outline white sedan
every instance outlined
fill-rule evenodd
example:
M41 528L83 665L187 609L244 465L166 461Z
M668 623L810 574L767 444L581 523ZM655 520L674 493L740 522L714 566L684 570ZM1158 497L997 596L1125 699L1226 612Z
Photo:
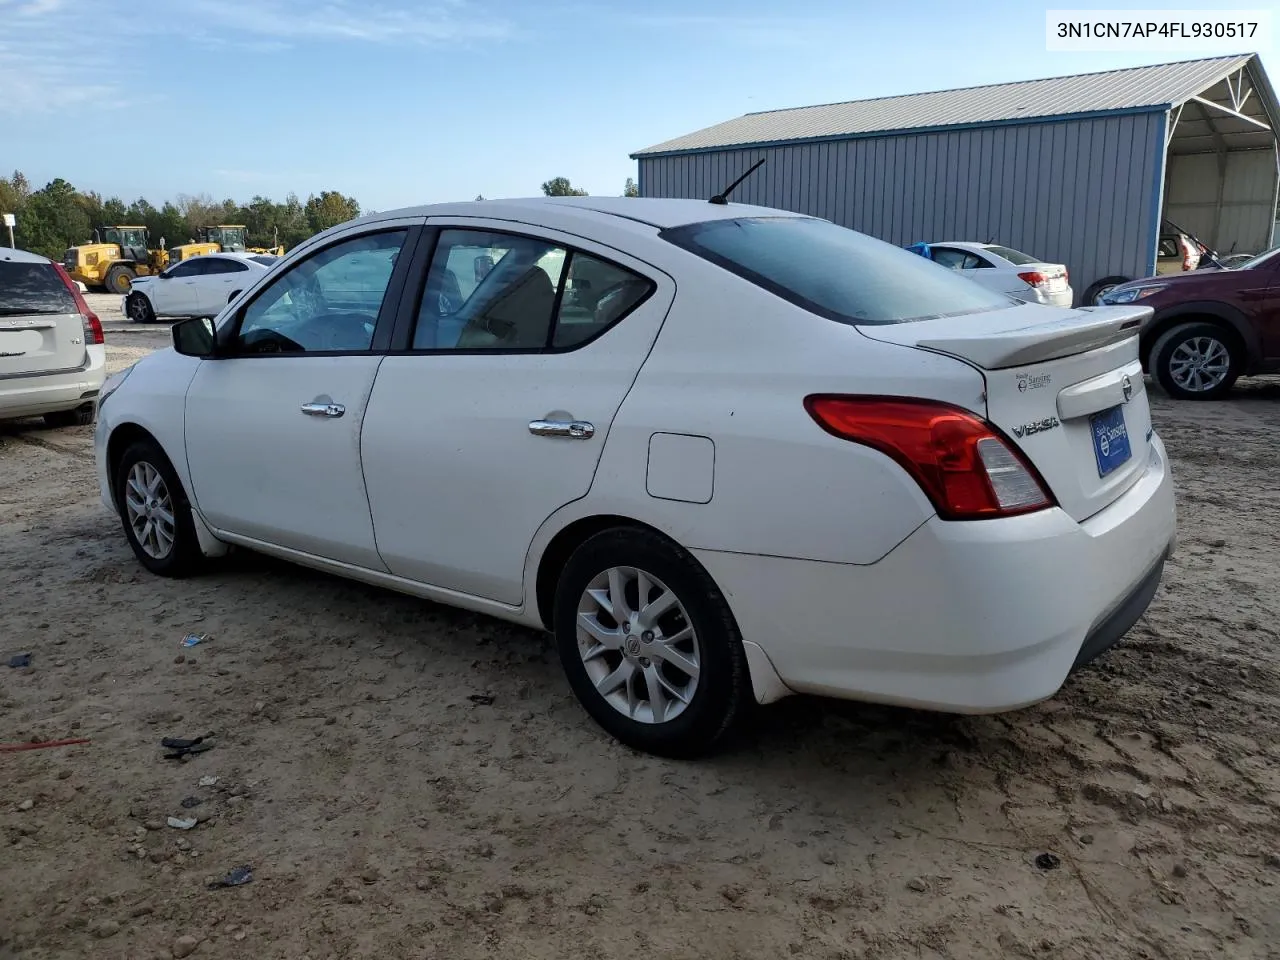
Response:
M124 298L124 314L135 322L149 322L160 316L184 317L217 315L226 305L231 294L252 284L281 258L268 255L241 253L215 253L193 257L174 264L155 276L134 278L130 292Z
M173 326L174 349L156 352L105 384L95 442L101 491L141 564L158 575L183 576L234 546L553 632L570 685L594 720L630 746L666 754L693 755L716 744L749 704L806 692L964 712L1008 711L1053 696L1070 672L1118 641L1151 602L1175 536L1174 491L1163 445L1152 429L1135 336L1149 309L1138 306L1091 313L1016 304L904 251L825 221L764 208L696 201L583 197L438 205L369 216L316 235L232 301L216 320L190 319Z
M1020 251L1001 245L970 242L945 242L928 245L934 261L958 271L988 289L1011 296L1020 301L1066 307L1072 306L1074 294L1069 284L1069 273L1064 265L1044 262Z

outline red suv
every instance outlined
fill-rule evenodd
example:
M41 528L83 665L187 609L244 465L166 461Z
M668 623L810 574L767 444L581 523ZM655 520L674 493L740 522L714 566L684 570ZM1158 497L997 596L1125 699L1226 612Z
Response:
M1112 288L1100 300L1105 305L1136 303L1154 308L1154 315L1142 329L1139 351L1145 368L1172 397L1180 399L1218 399L1228 392L1238 377L1280 371L1280 247L1255 257L1235 269L1202 269L1128 282Z

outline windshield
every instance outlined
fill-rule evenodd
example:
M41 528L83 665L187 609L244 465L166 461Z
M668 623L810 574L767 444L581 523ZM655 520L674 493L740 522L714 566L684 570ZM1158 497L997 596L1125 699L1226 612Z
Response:
M1280 253L1280 247L1275 247L1271 249L1263 252L1238 265L1233 269L1244 270L1251 269L1260 266L1269 260L1278 253Z
M710 221L663 230L660 236L811 312L841 322L853 324L889 324L1007 308L1013 305L1012 299L986 290L971 280L929 260L876 239L823 220L794 217L768 217Z

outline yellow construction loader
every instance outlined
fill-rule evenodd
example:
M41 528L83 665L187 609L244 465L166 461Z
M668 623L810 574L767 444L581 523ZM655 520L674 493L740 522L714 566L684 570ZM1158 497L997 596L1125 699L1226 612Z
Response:
M199 239L188 243L173 246L168 250L170 263L209 253L228 252L243 252L284 256L284 245L268 248L246 246L246 225L224 225L203 226L199 231Z
M118 225L95 229L93 241L68 248L64 253L63 266L72 278L92 289L104 288L110 292L125 294L131 289L134 276L146 276L158 273L167 266L168 256L162 245L161 249L148 249L148 230L144 226Z

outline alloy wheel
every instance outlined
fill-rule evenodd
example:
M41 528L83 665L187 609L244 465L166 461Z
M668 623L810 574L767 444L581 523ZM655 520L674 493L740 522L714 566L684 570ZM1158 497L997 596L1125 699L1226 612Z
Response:
M612 567L593 577L580 597L576 619L577 647L588 677L598 694L618 712L637 722L655 724L668 722L683 714L697 691L701 667L701 647L684 605L666 583L636 567Z
M1208 336L1196 336L1183 341L1174 348L1168 362L1169 373L1175 384L1188 392L1199 393L1211 390L1219 386L1226 378L1230 369L1230 355L1226 346L1220 341Z
M138 461L130 469L124 494L124 505L130 527L141 549L152 559L163 560L172 551L176 535L176 526L171 496L160 472L150 463Z

